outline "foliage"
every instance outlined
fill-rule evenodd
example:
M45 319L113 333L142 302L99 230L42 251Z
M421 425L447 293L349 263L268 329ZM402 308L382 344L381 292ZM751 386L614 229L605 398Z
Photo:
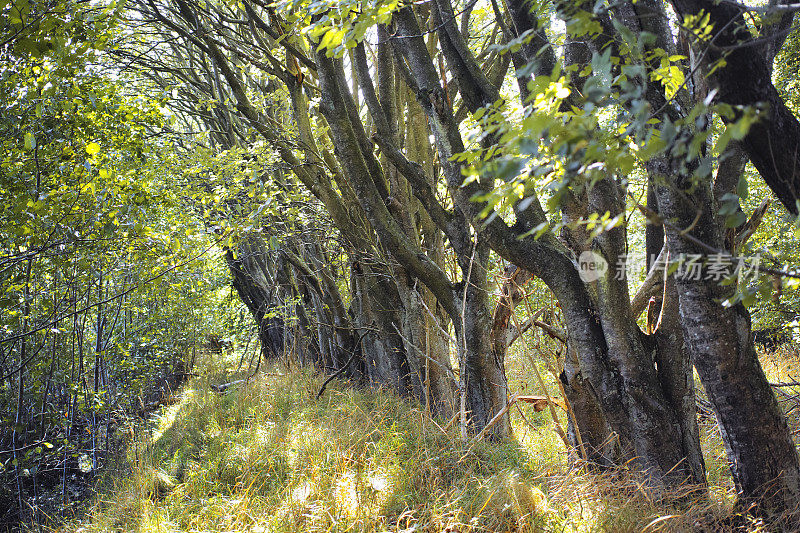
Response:
M3 47L0 52L4 66L0 78L0 317L1 386L0 391L0 468L4 486L49 492L102 465L109 450L110 432L121 416L148 407L158 396L156 384L174 372L185 372L205 334L222 333L217 309L223 298L218 289L228 281L201 220L184 210L181 191L175 187L172 146L161 133L165 124L161 100L131 91L130 78L118 73L111 75L102 61L102 50L115 31L118 7L102 4L4 2ZM0 495L4 522L20 518L17 499L4 490Z
M534 20L523 33L506 24L502 8L514 19L513 4L476 4L282 0L272 4L173 0L137 4L15 1L1 3L0 144L0 397L2 469L17 488L0 494L24 514L23 497L41 471L60 472L63 492L68 470L94 469L106 459L111 431L123 412L146 412L160 402L161 381L175 388L207 339L258 337L264 357L287 357L429 402L432 379L453 411L460 395L462 433L467 435L467 395L490 432L507 435L504 361L490 337L491 277L502 271L489 247L541 277L531 285L536 308L512 311L533 322L548 308L557 325L575 357L558 356L546 364L551 392L567 395L584 364L589 402L608 417L592 435L614 430L658 460L665 447L651 446L650 428L682 425L669 414L676 407L649 321L640 333L629 300L646 272L593 284L572 271L583 251L601 251L612 261L648 246L645 235L662 225L671 236L691 234L703 215L679 228L644 204L649 192L668 189L715 207L702 222L736 240L770 191L751 168L707 203L702 195L749 134L769 117L769 106L723 103L703 84L688 45L676 50L672 24L659 36L619 16L617 5L536 2ZM523 509L516 491L541 476L516 446L446 448L459 438L393 398L350 391L323 406L304 401L316 378L299 372L219 398L197 379L171 412L175 420L132 448L134 472L119 512L98 511L106 527L278 527L283 519L305 526L409 527L414 519L426 527L567 527L569 520L550 508ZM796 280L775 274L797 258L797 221L774 205L753 237L734 251L740 256L763 255L774 277L747 278L733 271L713 300L729 308L745 303L761 327L797 324ZM693 46L715 38L711 12L684 16L680 30ZM790 95L795 65L785 51L775 77L780 90ZM662 511L652 507L629 518L597 520L598 527L644 527L643 516ZM382 476L392 489L363 495L366 481ZM745 19L745 33L756 36L768 23L755 16ZM260 523L247 513L250 504L276 521ZM706 68L708 77L725 70L724 55ZM584 58L560 51L587 42ZM680 270L684 257L672 257L667 274ZM578 349L585 323L597 327ZM257 322L244 326L244 305ZM537 354L555 350L536 341ZM511 385L528 383L520 371ZM748 321L742 337L752 346ZM551 502L560 496L542 485ZM330 455L330 442L345 460ZM797 48L792 34L784 50Z

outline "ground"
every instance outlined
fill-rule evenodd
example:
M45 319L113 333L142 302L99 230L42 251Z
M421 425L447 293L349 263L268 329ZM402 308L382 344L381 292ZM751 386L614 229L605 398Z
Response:
M65 531L435 531L729 531L734 493L722 446L713 418L701 417L711 497L698 501L689 494L681 505L666 505L664 497L645 490L632 472L598 473L573 460L556 434L548 411L537 413L525 404L514 410L515 438L501 444L462 439L456 425L429 418L421 406L411 404L385 391L359 390L334 381L320 400L314 399L324 378L312 372L283 365L258 374L217 394L210 386L247 377L245 372L233 373L217 358L216 364L208 363L144 431L133 432L119 458L119 467L105 477L97 501L86 516L67 525ZM798 364L796 351L785 350L761 358L771 381L789 382ZM534 380L521 361L510 361L509 373L512 390L535 392ZM779 388L796 428L794 387ZM552 394L558 395L555 384L541 364ZM748 530L760 530L760 525L737 519Z

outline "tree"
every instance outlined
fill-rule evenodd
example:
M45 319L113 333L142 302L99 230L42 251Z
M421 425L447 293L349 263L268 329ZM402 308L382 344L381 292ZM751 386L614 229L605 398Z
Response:
M2 5L0 31L0 206L0 436L0 519L5 525L40 517L38 508L31 505L44 490L60 487L64 503L69 503L68 479L95 471L106 462L111 446L111 433L125 414L153 407L153 391L166 382L174 387L189 372L198 337L215 328L212 318L225 276L203 260L213 245L197 220L182 211L179 191L170 187L174 160L162 134L162 100L130 93L124 76L111 77L103 70L102 49L115 36L119 13L113 7L66 2L13 2Z
M798 461L788 428L753 351L745 280L694 279L685 273L687 257L731 259L725 226L742 238L747 217L740 209L736 185L748 157L780 200L795 214L797 122L768 79L791 15L745 23L740 5L673 2L682 24L678 36L673 32L665 4L656 0L606 4L554 3L553 15L565 25L564 55L557 55L547 8L513 0L484 9L468 2L457 10L449 0L435 0L423 5L286 1L273 6L249 0L237 6L176 0L139 3L137 16L154 27L162 42L147 42L157 53L122 50L162 86L184 92L182 111L202 122L222 147L267 145L287 169L285 188L305 187L327 211L347 247L352 291L347 322L338 352L355 353L356 332L371 327L380 341L361 352L364 373L451 412L454 385L448 360L447 321L455 334L462 423L469 411L474 430L488 429L497 437L508 435L507 395L501 357L492 344L488 294L489 249L543 281L559 301L566 326L567 357L561 379L572 409L572 435L580 434L592 460L604 464L634 460L654 488L706 481L695 414L692 366L696 367L717 414L744 505L756 500L764 512L793 510L798 494ZM646 247L649 280L632 300L629 279L618 266L629 252L628 220L637 209L648 219ZM296 272L310 279L305 246L286 255ZM651 294L653 316L643 332L637 321ZM616 266L582 277L579 264ZM459 269L457 278L446 270L448 253ZM756 75L745 79L738 73L750 67ZM715 116L727 121L720 131ZM647 195L647 206L633 195ZM780 145L780 157L769 156Z

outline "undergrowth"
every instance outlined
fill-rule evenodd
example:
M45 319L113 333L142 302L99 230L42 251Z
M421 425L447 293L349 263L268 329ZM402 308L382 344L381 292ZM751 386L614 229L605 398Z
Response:
M676 505L674 495L654 494L629 470L601 473L576 463L553 432L546 416L518 411L514 419L518 439L500 443L463 441L455 424L430 419L422 408L385 391L355 389L334 381L321 400L314 399L323 379L308 370L274 368L219 394L211 391L210 383L240 378L212 370L188 383L174 404L164 409L150 429L131 436L122 461L129 475L112 477L86 518L67 526L64 530L85 533L93 531L248 531L253 532L320 531L727 531L733 492L718 431L709 420L702 424L710 488L710 498L694 498L690 487Z

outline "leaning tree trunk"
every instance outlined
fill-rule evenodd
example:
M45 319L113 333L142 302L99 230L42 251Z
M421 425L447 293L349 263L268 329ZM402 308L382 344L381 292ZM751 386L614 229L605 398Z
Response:
M460 348L462 409L469 409L471 425L476 431L482 430L491 421L495 422L490 431L491 436L502 437L509 435L508 411L502 408L507 404L507 391L502 366L491 363L490 329L486 273L488 250L482 243L474 256L468 220L461 215L456 217L448 235L454 247L465 284L467 297L462 299L442 268L407 234L393 207L392 199L387 194L384 170L373 153L373 146L367 135L346 82L341 61L328 58L325 51L316 51L316 61L322 92L320 108L329 126L337 157L381 243L401 266L428 288L447 312L453 322ZM365 88L365 97L386 143L394 148L384 114L371 85ZM361 79L368 79L369 73L362 70Z
M450 359L451 341L448 331L451 321L431 291L422 282L409 278L404 270L396 277L404 311L403 329L410 363L420 377L424 390L425 404L432 413L449 421L457 410L456 380ZM387 121L397 132L394 139L403 146L408 157L420 164L429 180L429 184L433 189L434 165L435 157L429 140L426 120L422 108L397 75L387 29L380 25L378 31L380 42L378 49L379 62L386 67L379 71L379 91L382 109L398 109L397 113L387 114ZM410 185L383 153L381 160L384 168L389 168L392 187L392 195L401 207L399 216L409 236L413 238L431 259L443 269L445 264L444 235L415 196ZM405 128L396 126L397 116L405 118Z
M752 124L742 142L745 151L763 179L789 212L797 215L800 193L800 122L787 106L772 83L772 62L779 47L768 50L775 43L782 43L791 30L791 11L786 12L789 22L785 30L776 34L760 36L764 43L754 41L744 17L745 10L737 2L706 0L670 0L680 16L708 14L712 31L703 39L694 44L702 58L702 65L709 76L709 83L716 91L716 100L735 106L751 106L761 108L759 119Z
M413 375L409 367L406 349L402 338L395 328L402 323L401 302L395 286L382 269L376 269L377 263L373 259L353 263L351 268L353 300L351 306L359 330L373 330L362 341L366 372L369 382L377 386L388 386L403 396L415 396L422 401L421 388L417 375ZM374 263L368 266L367 261Z
M666 248L663 225L647 224L645 234L648 278L659 270L661 274L655 276L657 282L647 294L652 294L648 307L652 314L647 319L646 326L660 383L666 399L675 414L683 452L691 474L690 481L703 486L706 482L705 462L702 453L697 413L693 368L689 350L685 341L679 314L678 294L674 276L668 273L668 253ZM658 213L657 199L650 179L647 188L648 206ZM639 309L634 311L634 318L638 318Z
M276 282L283 288L286 308L285 316L296 316L298 329L291 335L285 335L287 350L293 350L302 364L313 363L324 370L334 368L333 357L335 350L327 325L331 322L328 312L329 307L325 306L321 300L317 279L293 265L286 258L295 256L284 247L277 263L276 274ZM289 339L293 340L290 349Z
M402 283L397 284L402 305L402 316L401 329L410 369L415 377L414 382L422 388L417 394L432 414L449 420L456 411L455 381L449 359L449 342L442 342L442 335L437 329L443 325L435 322L438 318L429 315L436 306L435 300L426 302L420 288L414 287L412 283Z
M800 462L784 415L758 361L753 345L749 314L741 303L726 308L720 303L733 295L733 288L685 272L676 276L681 320L692 360L715 411L742 506L756 505L764 513L796 511L800 499ZM693 254L707 254L708 248L724 250L723 236L712 212L712 199L708 182L693 183L689 177L673 179L665 177L667 185L656 188L661 215L675 223L666 229L667 242L671 255L676 258ZM693 226L688 236L682 235L681 228L688 228ZM699 212L702 216L693 224Z
M735 481L745 507L755 502L766 512L796 509L800 492L800 469L796 452L784 417L761 369L752 344L749 314L741 304L723 308L720 302L733 295L733 288L722 286L716 281L685 273L676 277L675 283L685 344L717 415ZM764 154L782 143L797 145L798 122L776 98L763 57L751 47L742 47L733 51L711 81L719 85L722 100L735 104L769 101L774 113L751 130L744 144L766 181L788 206L794 194L796 151L786 149L769 164L763 164ZM649 161L650 180L660 185L655 190L660 216L667 221L666 242L672 260L692 254L707 254L711 250L725 251L725 243L710 187L710 174L693 180L687 174L698 166L695 161L687 162L684 154L677 150ZM706 8L714 22L714 46L731 48L742 37L735 23L739 13L732 3L688 2L674 1L685 14ZM653 109L660 110L674 121L680 120L661 91L651 84L646 95ZM719 60L719 50L713 47L702 53L708 63ZM775 127L788 122L787 134L775 143ZM689 374L681 361L680 368L673 367L674 374ZM661 11L663 5L646 2ZM752 76L742 78L741 72L749 72ZM646 17L640 16L642 25L646 25ZM731 186L720 183L722 189Z
M518 212L516 231L511 231L498 219L483 221L480 215L482 207L474 202L474 197L486 193L487 183L464 184L460 164L452 158L465 149L453 113L426 48L419 38L420 31L411 8L404 8L395 15L398 31L405 39L402 48L396 47L408 63L418 100L428 116L431 131L436 139L444 171L456 205L475 225L477 230L489 237L496 251L537 274L553 289L563 306L573 348L581 365L575 376L588 376L591 386L577 390L590 393L582 404L601 404L606 420L593 416L575 418L596 425L587 429L587 434L603 435L605 421L616 431L624 448L633 455L656 484L665 481L669 484L680 483L690 476L681 452L680 439L662 432L661 428L676 426L673 415L666 405L652 361L652 356L644 347L640 332L631 316L626 284L605 278L592 285L564 277L576 273L562 246L555 243L549 248L531 238L520 241L516 236L547 220L527 203L531 212ZM443 51L465 104L473 112L498 100L500 94L481 71L452 21L452 7L447 0L438 0L432 4L435 23L440 23L439 34ZM615 232L608 259L615 265L624 248ZM597 241L610 241L612 237L600 236ZM454 248L459 253L458 244L451 238ZM550 254L556 255L554 262L547 259ZM613 195L612 200L618 204L620 199Z
M242 300L256 321L259 329L258 334L261 345L262 355L267 359L273 359L282 356L284 351L283 340L284 321L281 317L269 311L276 311L274 298L277 287L271 280L272 276L268 268L269 252L262 240L254 236L248 236L243 238L238 247L237 253L230 249L226 250L225 256L233 278L233 285Z

